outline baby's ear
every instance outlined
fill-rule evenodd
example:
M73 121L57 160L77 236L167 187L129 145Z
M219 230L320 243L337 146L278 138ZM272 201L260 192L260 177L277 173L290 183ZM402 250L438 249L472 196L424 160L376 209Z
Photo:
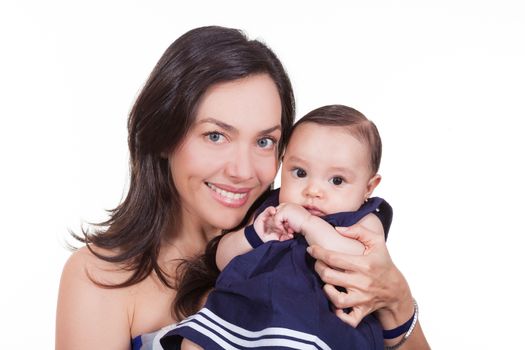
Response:
M377 174L375 174L369 181L367 185L367 191L365 197L367 199L370 197L374 190L379 184L381 181L381 175Z

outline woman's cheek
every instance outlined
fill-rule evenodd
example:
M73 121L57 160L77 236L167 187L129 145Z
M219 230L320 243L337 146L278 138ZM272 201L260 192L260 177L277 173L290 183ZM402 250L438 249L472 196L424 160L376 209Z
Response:
M263 161L257 162L256 167L257 165L257 171L262 184L265 190L274 180L277 173L278 165L278 160L274 157L267 157Z

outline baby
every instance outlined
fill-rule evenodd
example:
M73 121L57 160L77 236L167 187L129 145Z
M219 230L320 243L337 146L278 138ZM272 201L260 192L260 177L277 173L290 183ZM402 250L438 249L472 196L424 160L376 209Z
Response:
M313 269L314 260L305 252L308 245L319 245L328 249L357 255L363 254L364 248L360 242L341 236L333 226L349 226L358 223L375 232L388 232L392 213L390 206L382 199L369 197L382 179L377 173L381 156L381 140L375 125L355 109L340 105L332 105L319 108L309 113L296 123L284 155L281 172L281 189L273 192L256 214L254 223L242 230L229 233L222 237L217 249L216 260L217 266L222 272L203 309L195 315L181 322L160 341L165 348L178 348L183 337L182 349L266 348L329 349L347 348L366 349L383 349L382 328L373 316L366 317L356 329L343 322L331 311L329 302L322 289L323 284Z

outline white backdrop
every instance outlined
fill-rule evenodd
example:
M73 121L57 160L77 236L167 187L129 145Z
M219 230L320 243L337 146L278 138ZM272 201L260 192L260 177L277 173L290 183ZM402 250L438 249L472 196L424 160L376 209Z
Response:
M434 349L499 349L523 347L521 314L525 311L523 297L524 236L522 199L525 195L523 166L525 101L525 13L519 1L347 1L336 2L236 1L181 2L171 1L3 1L0 5L0 207L2 248L0 256L1 282L0 312L2 348L53 348L56 298L61 269L69 254L64 245L69 229L77 230L83 221L100 221L120 201L127 186L126 118L133 101L158 58L173 40L193 27L215 24L244 29L250 37L262 39L277 52L291 76L297 99L298 117L323 104L341 103L356 107L377 123L384 141L383 181L376 193L388 199L396 210L389 245L393 259L406 276L420 305L422 325Z

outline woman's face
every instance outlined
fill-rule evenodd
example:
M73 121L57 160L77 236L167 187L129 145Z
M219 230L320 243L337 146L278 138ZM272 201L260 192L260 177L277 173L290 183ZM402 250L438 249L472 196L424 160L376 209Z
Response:
M266 74L260 74L233 81L221 83L212 86L207 90L197 108L195 121L181 145L169 155L170 168L175 186L179 194L181 202L183 224L206 230L221 229L229 229L239 224L250 206L272 182L277 170L277 148L281 133L281 102L276 86L272 79Z

